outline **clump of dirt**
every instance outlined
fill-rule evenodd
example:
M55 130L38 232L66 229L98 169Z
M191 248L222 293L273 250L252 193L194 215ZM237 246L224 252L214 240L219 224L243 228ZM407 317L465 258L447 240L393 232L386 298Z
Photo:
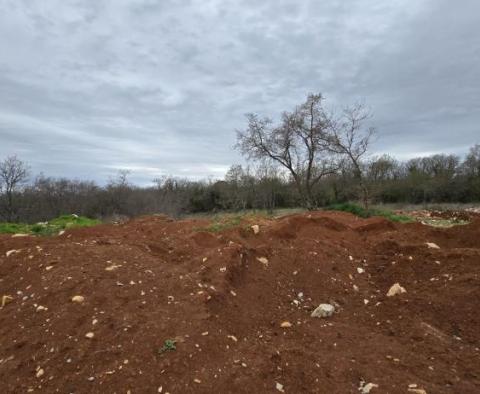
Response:
M119 224L68 230L61 236L45 238L0 236L0 392L149 393L356 393L368 386L372 393L406 393L415 388L430 393L480 393L480 318L476 304L480 296L480 222L473 219L469 225L437 229L417 223L397 224L381 218L362 219L342 212L313 212L276 219L261 219L258 235L250 227L256 219L213 233L202 231L210 224L205 220L174 221L165 217L147 217ZM334 315L324 319L310 317L312 312L321 302L336 306ZM396 282L407 291L389 298L386 293Z

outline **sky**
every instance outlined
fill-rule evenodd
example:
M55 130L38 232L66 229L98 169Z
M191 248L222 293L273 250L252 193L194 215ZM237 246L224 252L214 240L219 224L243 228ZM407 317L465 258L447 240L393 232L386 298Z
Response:
M464 155L470 146L480 142L480 2L476 0L341 0L149 0L0 0L0 159L15 154L30 165L32 172L54 176L105 181L119 169L130 169L132 181L143 184L163 175L193 178L222 177L231 164L244 162L234 149L235 131L246 127L245 114L253 112L273 118L301 103L309 92L323 92L328 106L334 109L360 101L367 104L374 116L371 121L378 131L372 153L388 153L400 159L443 152Z

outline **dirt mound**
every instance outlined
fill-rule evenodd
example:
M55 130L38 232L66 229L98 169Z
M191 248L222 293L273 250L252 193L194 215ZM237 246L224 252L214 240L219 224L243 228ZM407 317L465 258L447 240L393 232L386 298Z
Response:
M381 218L361 219L341 212L318 212L295 215L275 220L262 219L259 234L253 234L248 223L216 233L198 230L208 226L208 221L173 221L165 217L142 218L119 224L67 231L63 236L45 238L0 236L0 251L0 388L2 393L46 392L99 393L356 393L369 382L378 385L371 393L408 393L414 386L429 393L480 393L480 316L475 305L480 297L480 263L480 222L446 229L434 229L419 223L395 225ZM311 318L312 311L321 303L335 304L336 313L328 319ZM391 297L385 295L398 282L407 292Z

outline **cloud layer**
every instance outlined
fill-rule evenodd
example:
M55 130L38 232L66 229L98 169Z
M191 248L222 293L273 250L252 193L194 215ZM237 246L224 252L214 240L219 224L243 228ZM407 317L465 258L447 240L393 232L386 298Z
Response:
M193 177L222 176L229 165L242 160L232 148L235 138L234 130L245 126L244 113L255 112L273 116L300 103L308 92L322 91L333 108L360 99L366 101L375 115L374 121L380 137L375 147L377 152L388 152L402 158L441 151L461 154L480 139L480 40L478 21L480 3L475 0L465 0L455 6L447 0L327 0L323 1L269 0L262 1L190 0L41 1L0 0L0 157L15 153L30 163L35 171L53 175L105 180L119 168L131 168L135 180L144 183L162 174Z

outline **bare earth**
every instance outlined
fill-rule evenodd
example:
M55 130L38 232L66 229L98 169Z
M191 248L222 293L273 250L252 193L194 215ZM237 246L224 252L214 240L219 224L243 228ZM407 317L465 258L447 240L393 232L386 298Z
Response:
M345 213L320 212L294 215L275 220L263 219L217 233L198 231L209 223L205 220L174 221L164 217L143 218L120 225L104 225L88 229L71 230L58 237L45 238L0 236L0 296L5 304L0 310L0 393L8 393L230 393L360 393L371 389L370 393L480 393L480 219L473 217L472 224L439 230L419 223L399 225L377 218L364 220ZM336 313L330 318L311 318L310 313L321 303L337 304ZM396 282L408 292L391 297L385 295ZM167 339L175 340L176 350L159 351ZM251 224L260 224L260 234L253 234ZM84 296L83 302L71 302L75 295ZM438 244L439 249L428 247L427 242Z

